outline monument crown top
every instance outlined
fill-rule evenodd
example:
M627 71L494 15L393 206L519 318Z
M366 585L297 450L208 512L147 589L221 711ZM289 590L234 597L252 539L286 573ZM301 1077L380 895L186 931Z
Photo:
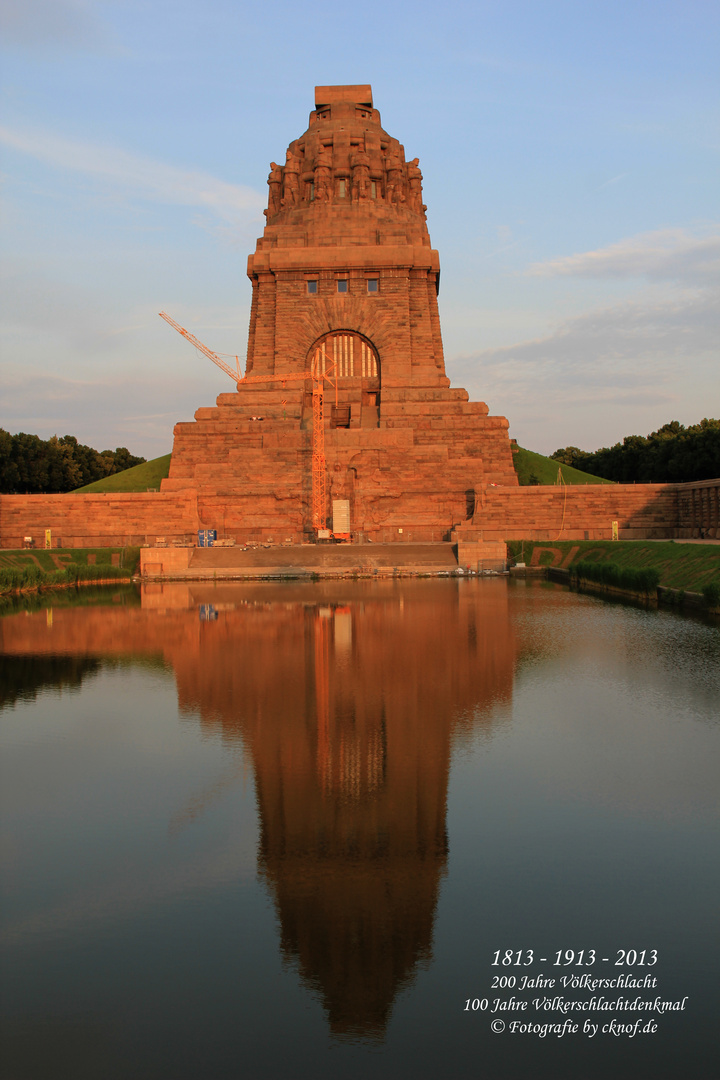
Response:
M288 145L284 164L270 163L267 223L263 237L258 242L258 252L280 247L301 249L317 246L354 249L384 245L430 247L422 195L422 176L417 157L406 162L404 147L382 128L380 114L374 106L370 84L315 86L315 110L309 114L308 129Z
M359 105L372 109L372 90L370 84L357 84L355 85L323 86L315 86L315 105L316 109L329 105L342 103Z

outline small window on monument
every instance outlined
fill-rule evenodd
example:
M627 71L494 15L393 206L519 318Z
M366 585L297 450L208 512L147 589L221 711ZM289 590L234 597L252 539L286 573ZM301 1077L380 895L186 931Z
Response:
M368 293L373 293L378 291L379 282L377 278L368 278L367 281L367 289Z
M337 279L337 289L338 293L347 293L348 289L348 283L347 279Z
M318 290L318 280L307 280L307 294L317 294Z
M310 201L313 201L315 196L315 186L312 182L309 186L309 195Z
M377 196L377 190L376 181L371 181L371 198L375 199Z
M339 179L339 198L345 198L346 194L346 183L345 179Z

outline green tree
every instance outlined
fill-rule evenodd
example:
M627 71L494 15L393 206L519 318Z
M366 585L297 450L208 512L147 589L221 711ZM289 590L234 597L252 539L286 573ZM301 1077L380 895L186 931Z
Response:
M568 447L555 451L552 458L598 476L621 483L657 483L690 482L720 477L720 420L704 418L700 423L686 428L677 420L671 421L645 437L636 435L626 436L621 443L589 452L573 447Z
M42 440L38 436L25 433L12 435L0 428L0 493L20 494L63 493L144 462L144 458L131 455L126 447L99 452L91 447L79 443L75 436L68 435Z
M0 493L15 493L19 490L20 474L13 452L14 446L14 440L12 434L0 428Z

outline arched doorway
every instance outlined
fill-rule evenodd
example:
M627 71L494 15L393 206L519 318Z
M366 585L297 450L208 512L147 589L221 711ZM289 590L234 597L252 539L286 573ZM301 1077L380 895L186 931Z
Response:
M361 334L348 330L334 330L318 339L311 347L308 358L308 366L327 374L332 383L336 384L334 392L329 384L326 385L326 400L330 403L325 413L331 427L377 427L379 422L381 380L380 373L380 361L377 351L371 342Z
M379 361L377 353L370 341L359 334L351 331L334 331L320 338L311 349L311 359L333 368L341 379L360 378L364 381L376 383L379 391Z

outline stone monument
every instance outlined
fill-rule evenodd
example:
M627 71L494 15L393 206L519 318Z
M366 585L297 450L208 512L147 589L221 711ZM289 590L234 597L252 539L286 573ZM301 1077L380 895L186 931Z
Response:
M300 542L314 537L311 509L312 383L301 376L317 362L325 367L324 432L327 498L324 521L332 528L333 503L349 503L351 536L358 541L440 541L473 516L481 491L489 484L516 485L507 419L489 416L485 403L469 401L466 390L451 387L445 372L438 306L440 260L429 239L418 157L406 162L404 147L383 129L369 86L318 86L307 131L288 145L284 167L271 163L265 230L247 264L253 291L246 374L235 391L220 394L215 407L198 409L194 422L176 424L170 477L161 484L163 493L191 489L197 492L199 521L238 541Z

